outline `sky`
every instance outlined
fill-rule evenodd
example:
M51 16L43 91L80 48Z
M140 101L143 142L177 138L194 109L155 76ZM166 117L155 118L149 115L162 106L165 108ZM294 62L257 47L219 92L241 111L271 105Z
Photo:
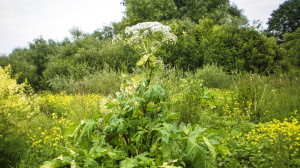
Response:
M84 33L91 33L100 28L113 22L119 22L124 16L124 6L120 4L122 0L0 0L0 54L10 54L14 48L21 47L28 47L29 42L33 42L35 38L43 37L45 39L52 39L56 41L61 41L66 37L70 37L69 30L75 27L79 27ZM244 10L244 14L248 17L250 23L254 20L259 20L262 22L263 28L267 28L266 23L272 11L277 9L285 0L231 0L231 2L235 3L239 8Z
M248 19L250 24L255 20L259 20L262 24L262 26L265 30L267 27L268 18L270 18L272 11L278 9L279 5L285 2L287 0L229 0L233 3L236 4L239 9L243 9L243 13Z

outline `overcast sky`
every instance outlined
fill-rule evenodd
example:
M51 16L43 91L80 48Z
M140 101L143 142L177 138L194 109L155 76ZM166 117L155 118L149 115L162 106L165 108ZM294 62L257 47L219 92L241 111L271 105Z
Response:
M266 22L268 22L268 18L270 18L273 11L274 10L278 9L279 5L285 2L287 0L229 0L232 2L237 5L239 9L243 9L244 13L247 17L251 24L253 20L260 20L262 24L263 28L267 28L267 26Z
M111 23L120 21L123 16L124 8L120 3L123 0L0 0L0 53L9 54L15 47L28 47L28 42L32 42L34 38L37 38L41 36L46 39L50 38L59 41L70 35L69 30L75 26L81 28L83 32L91 33L95 30ZM278 8L279 4L283 3L286 0L232 0L239 8L244 9L244 13L250 21L260 19L265 27L266 29L266 23L272 11Z

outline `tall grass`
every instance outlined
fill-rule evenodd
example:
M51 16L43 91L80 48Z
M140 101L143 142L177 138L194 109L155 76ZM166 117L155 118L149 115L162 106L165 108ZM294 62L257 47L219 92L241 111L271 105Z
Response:
M246 73L241 73L233 75L229 75L224 72L221 67L214 65L208 65L200 69L199 69L194 72L183 72L179 70L171 69L167 69L163 71L165 72L160 74L164 83L170 89L171 102L170 109L181 113L181 119L185 122L198 123L201 121L206 124L209 120L210 117L212 121L217 113L222 115L226 113L223 109L228 108L231 114L255 123L271 121L271 120L276 119L283 121L286 118L293 116L299 119L299 115L294 112L300 110L300 99L299 101L300 88L299 75L295 73L274 74L269 76L264 76L256 74Z
M295 110L300 110L300 104L299 95L300 89L299 76L292 74L276 74L269 76L262 76L255 74L244 74L242 75L238 75L236 81L231 89L236 95L236 97L239 103L245 105L242 108L246 107L245 102L249 101L252 102L252 109L253 116L252 121L257 122L262 122L271 121L272 119L276 119L283 120L292 116L299 118L299 116L295 114Z

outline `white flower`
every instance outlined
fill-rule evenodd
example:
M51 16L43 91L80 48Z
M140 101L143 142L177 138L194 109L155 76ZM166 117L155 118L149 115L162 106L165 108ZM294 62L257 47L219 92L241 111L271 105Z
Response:
M149 30L146 30L142 33L145 35L149 35Z
M132 34L135 35L142 31L144 33L142 34L148 35L149 33L149 29L152 33L161 32L165 35L166 35L171 32L169 31L171 30L170 26L166 26L158 22L143 22L130 27L126 27L125 32L126 36L128 36Z
M63 161L63 156L62 155L57 158L58 159L62 161Z

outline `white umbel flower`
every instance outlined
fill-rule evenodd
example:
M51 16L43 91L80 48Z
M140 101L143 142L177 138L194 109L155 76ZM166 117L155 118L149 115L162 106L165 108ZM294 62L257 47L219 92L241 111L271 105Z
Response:
M142 22L144 23L140 23L136 25L130 27L126 27L125 32L126 35L134 34L138 33L142 30L145 30L150 29L152 33L160 32L158 31L165 33L167 33L172 29L168 26L162 25L161 23L157 22Z
M165 43L171 42L176 43L177 41L177 36L174 34L170 32L171 28L172 27L168 26L162 24L158 22L144 22L133 26L125 28L125 37L128 41L129 43L134 44L139 43L144 39L149 36L154 35L157 33L162 33L163 36L162 36L160 40L156 39L156 41L159 41ZM115 36L117 37L114 37L112 42L118 41L122 39L123 38L119 35Z
M144 22L130 27L126 27L125 32L125 37L122 38L120 35L116 36L116 39L120 40L129 45L133 49L140 55L140 59L137 63L137 66L145 66L146 69L151 68L158 67L162 63L156 58L155 53L161 48L164 43L169 43L173 44L177 42L177 36L174 34L170 32L171 28L172 27L168 26L162 24L158 22Z

